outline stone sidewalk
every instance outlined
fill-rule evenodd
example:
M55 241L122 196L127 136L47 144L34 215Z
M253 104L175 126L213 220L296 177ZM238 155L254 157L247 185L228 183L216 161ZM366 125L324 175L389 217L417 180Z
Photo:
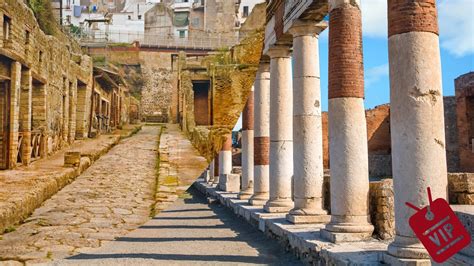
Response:
M48 200L27 219L12 232L0 236L0 265L11 265L49 262L53 259L66 257L80 252L85 248L97 248L105 241L112 240L116 237L123 235L147 221L150 215L150 211L155 202L156 178L157 144L160 127L145 126L142 131L135 135L122 141L94 163L91 167L84 171L75 181L68 185ZM90 143L86 146L80 146L84 153L92 145L99 146L98 142L94 144ZM37 167L46 173L47 166L38 163ZM118 136L103 136L115 142ZM55 171L59 167L51 163L51 171ZM10 190L19 193L17 187L11 187ZM62 162L62 158L58 157L56 163ZM22 193L37 193L26 190ZM56 182L54 178L50 176L51 182ZM55 186L49 193L54 193ZM73 168L69 171L77 171Z
M5 229L12 230L12 226L22 221L46 200L87 169L91 164L117 144L121 138L128 137L140 129L142 125L128 125L122 130L118 130L112 134L102 135L95 139L80 140L75 142L69 147L64 149L45 159L41 159L32 163L30 166L22 166L12 170L0 171L0 235ZM80 151L82 155L80 167L64 167L64 154L70 150Z
M181 197L168 209L162 212L144 225L127 235L105 245L98 250L81 254L53 263L55 265L193 265L249 265L253 264L276 265L303 265L297 259L286 252L277 242L267 238L263 234L240 219L236 219L232 212L220 205L208 205L205 198L197 191L190 189L190 194L186 194Z

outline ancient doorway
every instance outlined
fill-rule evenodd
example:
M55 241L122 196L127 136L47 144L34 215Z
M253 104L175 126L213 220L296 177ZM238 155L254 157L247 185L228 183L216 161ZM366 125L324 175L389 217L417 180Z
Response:
M209 95L210 81L193 81L194 103L194 116L196 125L210 125L210 100Z
M9 148L9 133L10 107L9 109L10 101L10 87L8 81L0 81L0 169L3 170L8 168Z

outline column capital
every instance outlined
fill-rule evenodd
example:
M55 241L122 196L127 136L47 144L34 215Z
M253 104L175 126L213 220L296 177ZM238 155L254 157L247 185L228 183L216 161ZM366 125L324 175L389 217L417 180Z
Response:
M270 47L267 53L267 54L271 59L276 58L287 58L291 57L291 47L286 45L274 45Z
M291 28L289 29L289 33L293 35L293 37L306 36L316 36L318 35L328 27L328 22L326 21L321 21L317 22L312 20L296 20L293 24Z
M270 72L270 62L268 61L261 61L259 65L258 72L262 73L265 72Z

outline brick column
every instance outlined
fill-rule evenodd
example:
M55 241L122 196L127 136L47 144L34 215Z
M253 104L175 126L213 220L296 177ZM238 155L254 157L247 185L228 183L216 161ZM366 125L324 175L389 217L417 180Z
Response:
M269 120L270 116L270 67L269 63L264 61L260 63L260 66L255 81L255 105L254 112L255 116L254 125L255 130L254 135L254 193L250 199L248 204L262 206L269 200L269 158L270 140L269 136L270 132Z
M370 238L374 229L369 220L368 210L369 190L367 134L364 101L364 79L363 66L361 13L359 1L349 1L329 0L330 19L329 24L329 113L330 172L331 221L322 232L323 236L332 242L357 241Z
M294 170L294 207L287 216L288 221L295 223L328 223L330 218L323 208L322 195L324 168L323 163L323 142L321 108L320 77L319 64L319 48L318 39L319 35L327 26L326 22L317 23L313 21L296 21L290 32L293 36L293 120L294 152L293 156Z
M243 112L242 129L242 179L241 190L239 195L239 199L248 199L252 196L253 192L254 182L254 88L253 85L249 94L248 99Z
M429 255L414 234L408 223L409 219L415 212L406 206L405 201L420 207L428 205L427 187L431 188L433 199L447 197L447 172L445 142L444 111L442 89L441 67L436 6L435 0L400 0L388 2L389 61L390 67L390 85L392 160L395 206L395 221L396 235L394 241L388 246L388 253L385 257L390 264L397 263L406 259L425 259L429 264Z
M291 191L291 181L293 173L293 139L292 124L293 105L292 99L291 52L289 46L274 46L267 52L271 59L270 64L271 77L270 84L270 185L270 196L269 201L264 205L264 210L271 213L278 212L288 212L293 206Z
M21 153L22 161L23 165L29 165L31 162L31 155L32 151L31 142L31 133L32 127L31 123L32 113L32 77L30 69L22 69L21 74L21 82L20 99L19 132L21 132L23 136L23 143Z
M22 67L21 63L17 62L11 62L10 98L10 117L9 121L10 125L9 138L10 142L8 163L8 168L11 169L16 167L17 159L17 155L19 131L19 122L20 104L21 82L21 71Z
M219 153L219 188L224 188L226 184L225 185L226 179L225 175L230 175L232 171L232 135L231 133L227 135L226 134L226 138L223 144L222 148Z

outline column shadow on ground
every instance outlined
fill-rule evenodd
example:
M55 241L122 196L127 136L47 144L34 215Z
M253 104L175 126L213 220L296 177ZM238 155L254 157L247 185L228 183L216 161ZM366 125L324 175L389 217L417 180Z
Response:
M209 209L201 208L195 210L208 211L212 211L215 215L196 217L162 217L158 216L152 219L159 220L171 220L212 219L219 219L223 224L216 226L184 225L142 226L143 229L165 228L176 229L214 229L219 228L223 229L228 228L236 234L236 237L219 237L213 238L205 237L201 238L195 237L160 238L159 236L151 238L140 238L126 237L118 238L116 241L139 243L145 244L155 242L204 241L219 241L244 242L257 251L258 256L233 255L201 255L179 254L139 253L99 254L80 254L67 258L67 260L86 260L109 259L142 259L178 261L197 261L219 263L219 262L248 263L274 265L304 265L296 257L285 251L283 247L274 239L269 238L225 207L218 204L210 204ZM192 196L184 200L185 204L207 204L204 196L198 192L195 188L191 187L187 192ZM164 211L169 213L180 212L176 210Z

